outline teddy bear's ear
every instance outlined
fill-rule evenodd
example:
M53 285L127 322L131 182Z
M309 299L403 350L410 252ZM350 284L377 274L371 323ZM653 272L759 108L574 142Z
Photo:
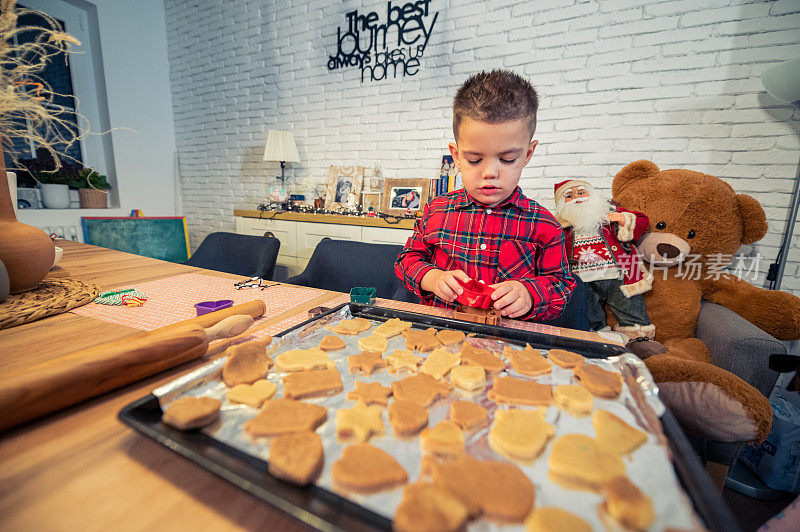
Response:
M765 212L758 201L748 195L742 194L737 194L736 198L738 206L743 222L743 227L742 244L750 244L758 241L764 237L767 231L767 224Z
M612 185L612 195L615 196L623 190L627 184L633 181L650 177L657 174L660 170L653 162L646 160L638 160L627 165L615 175Z

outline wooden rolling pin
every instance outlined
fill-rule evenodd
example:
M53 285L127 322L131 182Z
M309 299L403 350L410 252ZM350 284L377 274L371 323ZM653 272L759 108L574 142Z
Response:
M262 315L265 309L263 301L256 301L207 314L182 322L82 350L4 375L0 380L0 431L179 365L202 356L212 340L236 336L247 330L253 323L253 318Z

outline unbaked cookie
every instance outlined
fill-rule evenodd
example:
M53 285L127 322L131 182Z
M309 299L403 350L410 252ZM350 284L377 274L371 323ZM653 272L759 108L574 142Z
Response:
M382 386L379 382L365 383L367 382L355 381L355 390L347 393L346 397L348 400L361 401L366 405L375 404L386 406L388 402L388 398L392 393L391 388Z
M358 344L361 349L381 354L385 352L388 347L388 342L386 337L373 333L372 335L359 339Z
M388 339L400 334L411 327L412 323L401 320L398 318L392 318L377 326L373 333L374 334L381 335Z
M327 353L316 347L302 350L292 350L281 353L275 359L275 368L280 371L303 371L317 369L324 369L335 368L336 364L330 359Z
M594 397L584 387L577 385L556 385L553 391L553 400L556 406L566 411L574 417L582 417L588 415L592 410L594 402Z
M625 476L619 476L602 485L602 491L606 501L601 505L599 513L602 519L606 514L614 521L628 530L643 531L649 529L655 519L655 513L653 507L652 500L647 496Z
M480 366L488 373L496 373L505 369L505 362L499 357L487 349L478 348L466 341L462 346L461 355L463 364Z
M467 511L465 506L455 497L447 492L428 483L416 482L405 487L400 505L396 509L393 525L393 529L398 532L454 532L463 528L467 518Z
M442 457L456 457L464 452L464 439L463 434L458 426L452 420L444 420L433 427L425 428L420 434L420 446L423 452Z
M480 425L487 419L488 413L486 409L475 403L457 400L450 404L449 419L455 423L463 430L470 430Z
M208 397L185 396L175 400L170 403L162 415L162 422L180 430L186 430L200 428L210 424L215 421L218 416L221 405L221 401Z
M488 392L487 397L500 404L543 406L549 406L552 401L552 390L551 386L512 377L501 377L494 380L493 388Z
M441 380L451 369L459 365L460 361L460 353L451 353L443 348L437 348L428 356L419 368L420 373L428 374L437 380Z
M428 352L441 345L438 339L436 329L430 327L429 329L423 330L408 329L403 331L402 335L404 336L407 350L414 350L424 352Z
M326 328L336 333L348 335L356 335L369 329L372 325L369 320L362 318L355 318L347 320L343 320L336 324L327 326Z
M437 381L429 375L425 374L418 374L401 380L392 382L391 385L394 397L399 399L412 401L426 408L439 398L446 397L450 392L451 388L449 384Z
M596 410L592 417L592 424L595 430L597 442L604 447L620 455L631 453L647 441L647 434L631 426L619 417L612 413L604 410Z
M584 363L584 357L576 353L560 349L550 349L548 352L548 359L557 365L563 368L572 369L581 365Z
M348 357L348 366L350 374L357 374L370 375L378 368L386 367L387 363L383 359L379 353L371 351L364 351L357 355L352 355Z
M616 477L625 475L625 466L619 455L607 450L598 444L596 440L583 434L567 434L557 439L553 444L548 460L549 478L560 485L568 489L579 490L600 491L602 485Z
M227 387L231 387L241 384L250 384L264 377L272 365L272 361L265 350L271 342L271 338L266 340L251 341L226 348L225 353L228 357L222 368L222 377Z
M386 355L385 360L391 367L390 372L395 372L405 370L416 373L419 365L424 361L424 358L414 355L412 351L406 350L395 350L392 355Z
M237 385L227 391L227 400L231 403L244 404L256 408L260 408L263 403L274 396L277 390L277 386L271 382L263 379L257 381L252 384L243 384Z
M465 339L466 335L461 331L444 329L438 332L437 336L442 345L447 346L456 344L461 342Z
M275 436L289 433L314 430L327 419L327 409L318 405L282 398L267 400L258 414L244 424L244 430L254 436Z
M326 369L322 370L315 370L296 372L291 373L283 378L284 390L283 396L289 399L298 399L308 397L324 395L331 395L341 392L343 388L341 377L337 369Z
M450 381L457 387L469 391L476 391L483 390L485 386L485 372L482 367L469 365L464 367L463 365L452 368L450 375Z
M359 401L353 408L347 409L339 409L336 413L336 422L337 436L340 441L347 440L353 440L361 442L367 441L371 436L384 434L385 430L384 424L382 420L382 408L379 406L368 406Z
M395 399L388 407L388 415L390 423L394 430L395 434L402 436L413 436L428 425L428 414L427 409L415 402L406 400Z
M536 509L526 518L525 522L526 532L559 532L563 531L576 532L591 532L592 528L586 521L567 511L554 507L541 507Z
M545 421L546 408L526 410L516 409L495 411L495 418L488 436L489 445L497 453L512 460L531 461L539 456L555 433L555 429Z
M611 371L605 370L594 364L582 364L574 369L573 372L583 386L594 395L601 398L614 399L619 397L622 387L622 379L620 374Z
M340 459L333 463L331 472L335 483L341 487L355 491L368 493L390 488L407 482L408 476L405 470L391 455L380 449L366 443L357 443L345 448Z
M344 341L337 336L333 335L327 335L322 339L318 345L319 349L326 351L333 351L343 349L346 345Z
M306 431L290 434L285 434L277 437L270 443L268 471L274 476L302 486L309 483L318 476L321 471L324 458L324 453L321 438L316 432Z

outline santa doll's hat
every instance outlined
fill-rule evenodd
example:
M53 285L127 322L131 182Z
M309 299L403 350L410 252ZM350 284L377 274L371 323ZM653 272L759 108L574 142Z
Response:
M557 202L562 199L565 192L569 189L576 186L585 186L588 192L593 192L593 186L589 183L585 181L576 179L569 179L558 183L554 184L554 197Z

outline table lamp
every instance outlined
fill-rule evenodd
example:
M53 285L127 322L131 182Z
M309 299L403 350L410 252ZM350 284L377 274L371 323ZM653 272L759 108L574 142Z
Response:
M281 175L279 178L283 183L285 178L284 171L286 162L299 162L300 160L296 145L291 131L269 130L264 152L263 161L271 161L280 162L281 166Z
M762 83L766 91L774 98L785 103L796 104L800 101L800 58L795 58L781 63L766 70L761 75ZM770 265L767 277L770 289L780 289L782 279L796 219L800 205L800 171L795 180L787 225L775 263Z

